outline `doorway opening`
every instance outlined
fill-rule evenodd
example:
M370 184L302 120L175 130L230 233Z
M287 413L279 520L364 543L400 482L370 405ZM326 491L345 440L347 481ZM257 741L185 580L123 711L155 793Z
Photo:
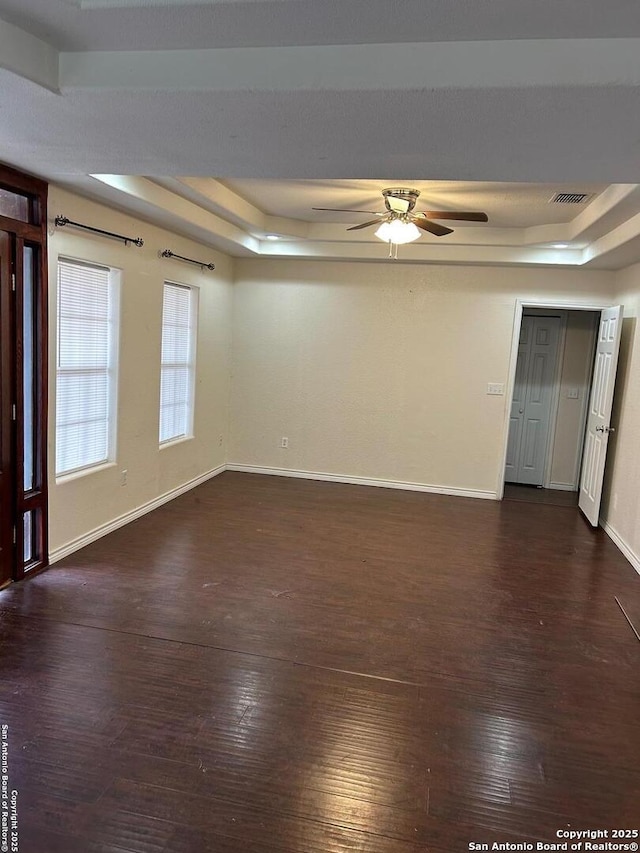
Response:
M514 327L509 402L507 417L504 473L501 487L504 498L563 506L578 504L592 525L597 526L608 434L614 430L609 423L620 331L621 306L614 307L517 303Z
M46 183L0 165L0 588L47 566L47 459L46 455L47 385Z

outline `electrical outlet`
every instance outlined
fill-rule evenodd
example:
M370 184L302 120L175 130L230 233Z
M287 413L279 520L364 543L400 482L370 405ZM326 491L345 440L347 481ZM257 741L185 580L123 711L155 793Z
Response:
M567 389L567 395L566 395L568 399L579 399L579 389L576 387L571 387Z
M504 383L488 383L487 390L487 395L504 395Z
M289 440L288 437L282 437L281 440L281 448L288 448L289 444Z
M121 472L121 478L120 480L121 486L126 486L127 484L128 469L123 469Z

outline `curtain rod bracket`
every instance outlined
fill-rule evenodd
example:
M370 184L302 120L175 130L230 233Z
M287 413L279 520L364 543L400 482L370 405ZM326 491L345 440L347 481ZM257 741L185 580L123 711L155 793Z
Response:
M122 241L127 245L132 244L138 247L142 247L144 243L143 239L139 237L135 238L125 236L112 232L100 229L73 221L64 216L60 215L55 217L54 223L56 227L64 227L68 225Z
M199 266L202 270L207 269L211 271L215 270L215 265L212 263L207 263L185 257L177 254L168 249L164 249L161 253L161 257L168 258L173 258Z

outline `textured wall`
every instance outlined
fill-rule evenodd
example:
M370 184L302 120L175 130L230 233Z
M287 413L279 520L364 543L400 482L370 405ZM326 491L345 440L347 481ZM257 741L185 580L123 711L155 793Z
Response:
M516 299L603 303L611 300L613 275L609 272L437 265L324 263L300 261L240 260L236 265L230 462L240 464L376 478L443 487L495 492L501 483L506 397L486 396L487 382L507 382ZM289 449L279 448L282 435L289 437Z
M142 249L70 228L56 229L49 240L50 320L50 547L52 551L218 466L225 462L227 445L232 298L230 259L215 252L216 272L202 273L199 268L158 257L158 249L169 247L177 253L198 258L211 255L211 250L135 219L52 187L49 202L51 215L63 214L70 219L146 240ZM117 458L114 466L55 482L55 435L56 287L58 254L121 268L120 333L117 434ZM162 296L164 278L200 287L194 438L159 450L158 432ZM127 469L127 486L121 486L121 470Z

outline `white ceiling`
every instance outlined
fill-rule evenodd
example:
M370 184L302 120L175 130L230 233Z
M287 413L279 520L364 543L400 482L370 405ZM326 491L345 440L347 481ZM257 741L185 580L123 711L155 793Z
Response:
M597 195L606 189L607 184L528 184L406 180L398 181L387 179L373 181L307 180L264 180L238 179L224 181L225 185L252 204L273 215L306 221L343 223L345 227L364 221L371 217L346 214L338 216L332 213L313 211L314 207L344 208L377 212L385 209L381 190L387 187L407 187L417 189L421 194L416 205L416 210L444 210L483 211L488 214L491 227L515 227L522 228L550 223L566 223L582 212ZM579 206L568 204L551 204L551 199L559 192L588 192L591 197ZM478 227L473 223L459 222L455 227Z
M379 208L380 189L399 184L418 187L429 208L486 210L488 224L463 223L444 239L426 236L402 251L406 260L589 265L615 268L640 259L640 197L635 187L640 156L640 4L626 0L536 0L439 0L229 0L0 0L0 157L4 161L127 210L235 254L358 259L384 257L384 248L369 231L346 233L351 217L311 212L311 206ZM551 206L547 200L558 190L591 192L594 200L578 208ZM263 239L269 230L283 238L272 245ZM552 242L569 242L569 250L551 249Z

